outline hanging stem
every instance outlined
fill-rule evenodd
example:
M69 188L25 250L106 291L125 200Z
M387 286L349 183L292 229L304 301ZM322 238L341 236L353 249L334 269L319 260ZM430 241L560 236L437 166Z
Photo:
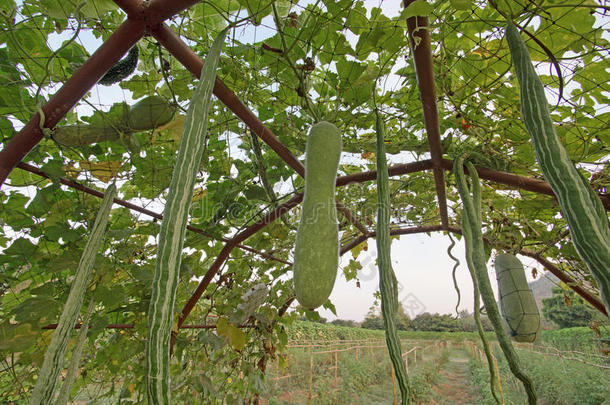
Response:
M67 369L67 373L63 383L57 400L55 405L67 405L69 399L72 386L76 378L77 372L80 366L83 350L87 340L87 335L89 327L89 323L94 310L96 302L93 297L90 301L81 325L76 344L73 350L69 365Z
M460 262L457 257L453 256L452 251L455 245L455 241L449 232L448 236L450 240L450 244L447 251L448 256L455 262L455 264L452 270L452 277L455 289L458 297L457 302L455 307L456 315L459 315L458 308L460 304L461 298L461 293L457 281L456 276L456 272L460 264Z
M319 114L316 110L312 101L307 91L305 80L305 73L300 71L287 53L288 48L282 28L280 16L274 3L271 3L275 24L282 44L282 55L295 74L299 81L299 85L302 92L300 95L303 99L305 105L307 109L316 122L320 120ZM290 49L292 49L291 45Z
M464 206L463 217L463 230L466 242L467 260L470 254L469 267L476 280L475 286L478 286L482 298L489 318L494 328L498 341L513 374L522 382L528 397L529 405L537 404L537 398L532 381L523 371L517 354L513 347L509 337L502 324L502 320L495 299L487 271L482 232L482 225L480 204L481 200L480 183L476 170L470 161L465 163L472 178L473 195L471 196L465 176L463 166L464 156L455 159L454 168L457 187Z

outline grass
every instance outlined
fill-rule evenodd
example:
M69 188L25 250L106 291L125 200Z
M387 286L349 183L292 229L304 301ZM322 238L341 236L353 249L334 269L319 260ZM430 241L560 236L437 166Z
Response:
M610 383L608 378L609 370L596 367L563 357L559 357L531 352L523 349L518 349L519 357L525 369L532 379L541 404L566 405L576 404L583 405L610 405ZM506 362L499 351L495 350L501 377L506 404L521 404L526 403L526 396L520 383L511 373ZM471 359L470 366L472 383L477 386L483 399L480 403L487 404L495 404L489 390L487 365ZM597 359L588 359L604 365L610 364L597 357Z

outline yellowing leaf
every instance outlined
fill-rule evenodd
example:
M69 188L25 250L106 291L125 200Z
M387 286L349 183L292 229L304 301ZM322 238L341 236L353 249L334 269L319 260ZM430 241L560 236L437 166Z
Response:
M77 177L80 172L80 170L76 168L75 168L73 163L71 163L71 164L63 166L63 169L67 177Z
M246 333L241 330L237 327L232 324L230 324L226 318L221 317L218 320L216 325L218 334L227 338L231 346L238 351L243 349L246 344Z
M181 114L176 114L173 120L166 124L159 127L154 130L153 134L153 138L151 139L151 143L156 144L157 136L161 135L162 130L164 135L167 135L176 142L179 142L183 133L186 116Z
M228 323L227 319L223 317L220 317L217 322L216 324L217 330L218 335L225 335L229 324Z
M240 329L232 325L230 325L228 336L230 345L234 348L239 351L245 347L246 343L246 333Z
M459 10L468 10L473 7L473 1L471 0L450 0L451 5L456 9Z
M363 242L351 249L351 252L354 259L357 259L361 251L367 251L368 249L368 244L366 240Z
M105 183L107 183L113 178L117 175L122 165L122 161L110 161L98 163L94 163L86 161L80 161L79 164L80 168L83 170L89 171L93 176Z
M194 190L193 199L192 197L192 202L194 202L204 198L204 197L208 195L208 191L207 189L199 188Z
M480 47L470 52L473 54L478 55L484 57L488 57L492 54L486 48Z

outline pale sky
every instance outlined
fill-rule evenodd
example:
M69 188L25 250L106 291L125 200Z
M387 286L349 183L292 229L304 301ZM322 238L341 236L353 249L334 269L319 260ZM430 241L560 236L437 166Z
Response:
M450 243L448 236L436 231L429 236L425 234L403 235L391 245L392 264L398 280L402 288L399 292L399 299L405 308L405 312L412 318L422 312L455 314L455 306L457 302L457 294L454 288L451 274L454 263L448 256L446 251ZM354 279L348 283L340 270L330 298L336 308L337 316L324 309L319 310L320 315L330 320L338 318L359 321L363 320L374 301L373 293L378 289L379 281L375 264L376 254L375 239L368 239L368 252L362 252L358 258L364 268L359 275L361 288L357 287ZM460 310L465 309L473 313L473 291L471 278L465 264L463 241L457 241L451 253L460 260L460 266L457 271L456 276L461 293ZM543 269L535 260L527 257L519 256L524 266L528 281L532 281L531 272L532 267L536 267L540 278ZM496 276L491 259L487 267L492 286L497 299ZM352 255L348 252L343 257L341 266L347 265ZM364 265L372 262L371 266Z

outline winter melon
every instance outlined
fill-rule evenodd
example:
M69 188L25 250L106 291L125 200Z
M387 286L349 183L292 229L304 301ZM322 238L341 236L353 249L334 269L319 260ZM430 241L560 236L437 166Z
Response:
M540 328L540 315L533 294L528 285L523 266L516 256L511 254L498 254L495 261L495 265L500 301L501 312L511 334L514 340L521 342L535 342Z
M333 124L323 121L312 126L307 140L306 153L305 185L302 212L296 238L294 258L294 287L298 302L306 308L312 310L323 304L331 294L335 282L339 260L339 246L337 212L335 202L335 182L342 146L341 134Z
M130 107L129 111L126 116L124 124L129 129L138 131L149 130L166 124L171 121L175 113L176 109L172 106L163 98L159 96L153 95L145 98Z

